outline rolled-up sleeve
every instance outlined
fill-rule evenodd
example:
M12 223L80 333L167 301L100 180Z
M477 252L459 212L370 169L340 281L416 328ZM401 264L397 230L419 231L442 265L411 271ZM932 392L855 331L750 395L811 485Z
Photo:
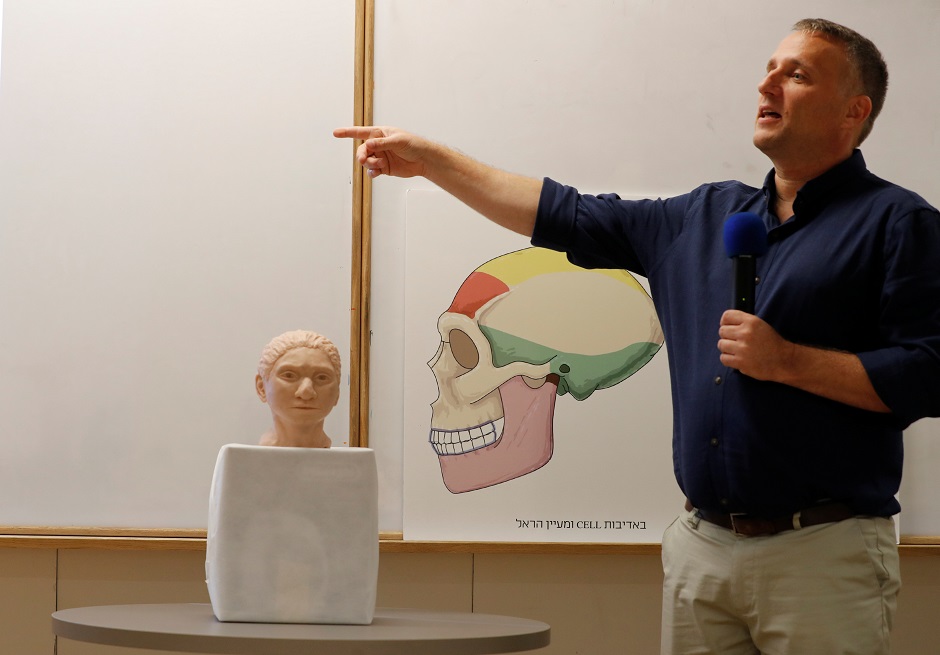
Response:
M940 416L940 214L931 209L919 209L896 219L887 233L884 246L885 278L881 307L881 329L887 347L858 354L875 390L883 401L905 425L927 416Z

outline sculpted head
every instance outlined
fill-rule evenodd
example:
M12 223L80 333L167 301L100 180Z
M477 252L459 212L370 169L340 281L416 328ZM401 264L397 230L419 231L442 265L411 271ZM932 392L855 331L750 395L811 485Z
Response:
M327 338L314 332L298 330L287 332L273 339L262 351L255 380L256 391L261 401L269 405L272 414L273 428L261 438L260 445L306 447L330 447L331 440L324 431L324 421L339 399L341 372L341 360L336 346Z

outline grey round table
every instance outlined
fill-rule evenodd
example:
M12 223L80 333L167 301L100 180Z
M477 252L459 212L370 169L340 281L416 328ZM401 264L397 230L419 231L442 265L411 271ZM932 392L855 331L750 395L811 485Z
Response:
M141 604L88 607L60 610L52 614L53 631L59 637L102 644L181 652L274 655L312 654L325 655L386 655L406 653L410 655L481 655L533 650L549 645L551 627L539 621L487 614L381 608L377 608L372 625L275 624L218 622L209 604Z

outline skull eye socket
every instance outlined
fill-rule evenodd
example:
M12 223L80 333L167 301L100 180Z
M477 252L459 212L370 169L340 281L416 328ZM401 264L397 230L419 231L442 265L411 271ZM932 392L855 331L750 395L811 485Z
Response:
M479 362L479 353L471 337L464 331L458 329L454 329L449 332L449 339L451 351L455 359L459 365L467 369L472 369L476 367Z

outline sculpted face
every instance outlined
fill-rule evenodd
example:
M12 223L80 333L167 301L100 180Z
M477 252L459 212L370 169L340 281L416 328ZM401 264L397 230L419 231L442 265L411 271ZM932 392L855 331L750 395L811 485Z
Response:
M321 348L297 347L288 351L275 362L266 378L256 375L256 389L261 400L269 405L274 420L276 436L297 435L317 436L321 432L324 420L339 400L340 380L326 352ZM284 439L279 439L280 445L315 445L329 446L329 439L323 435L327 443L283 443Z

